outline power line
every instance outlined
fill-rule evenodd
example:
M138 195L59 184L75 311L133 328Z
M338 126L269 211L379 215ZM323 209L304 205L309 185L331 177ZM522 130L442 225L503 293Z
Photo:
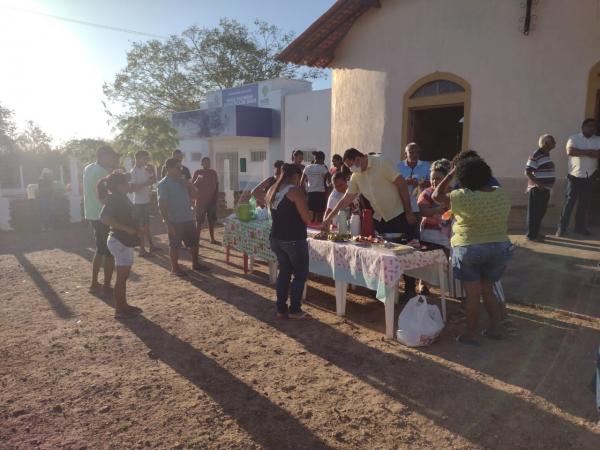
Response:
M69 22L81 25L104 29L118 32L162 39L167 39L167 37L165 36L143 32L125 28L117 27L80 20L36 11L29 10L21 8L4 5L0 5L2 7L20 12L36 15L62 21Z

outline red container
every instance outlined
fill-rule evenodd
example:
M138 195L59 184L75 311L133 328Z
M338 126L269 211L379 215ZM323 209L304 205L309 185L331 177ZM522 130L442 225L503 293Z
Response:
M369 209L365 209L362 211L361 232L361 236L369 237L374 235L373 214L373 210Z

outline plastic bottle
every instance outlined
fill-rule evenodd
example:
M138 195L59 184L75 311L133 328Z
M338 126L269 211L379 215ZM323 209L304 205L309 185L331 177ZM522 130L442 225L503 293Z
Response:
M364 209L362 213L361 235L366 237L373 236L374 232L373 219L373 210L369 209Z
M351 217L350 222L350 228L352 236L359 236L361 233L361 219L359 214L358 213L354 213Z
M337 232L340 234L347 234L348 232L348 220L346 212L347 211L341 210L338 212L337 219Z

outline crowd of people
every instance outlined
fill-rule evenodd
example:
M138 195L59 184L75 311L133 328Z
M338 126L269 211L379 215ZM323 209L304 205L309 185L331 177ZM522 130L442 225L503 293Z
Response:
M126 298L126 284L134 259L134 248L139 247L139 257L153 257L159 249L153 242L150 226L150 219L152 200L152 185L157 184L157 196L158 210L167 228L171 275L184 278L188 273L179 265L180 250L185 246L190 252L193 271L208 271L209 267L199 262L199 243L201 228L207 221L212 243L217 244L214 234L218 195L218 178L216 172L210 168L210 161L207 157L202 160L202 168L191 174L188 168L182 164L183 153L177 149L163 166L161 172L161 179L157 180L154 168L149 163L149 154L145 151L136 151L134 167L127 173L119 170L119 156L110 146L101 146L96 153L96 161L85 167L83 176L84 196L84 216L91 224L94 233L96 250L92 263L92 277L90 292L114 296L116 317L127 317L141 313L140 309L128 304ZM117 274L114 289L111 284L115 266ZM103 272L103 279L101 284L98 276Z
M372 212L374 230L380 234L397 234L405 241L418 240L428 248L442 248L450 259L454 277L460 282L463 298L463 331L456 337L459 343L480 346L479 335L501 340L512 330L504 308L500 279L511 258L514 247L508 238L509 196L494 176L488 164L474 150L462 151L451 160L441 159L431 163L421 160L419 144L411 143L405 147L405 158L395 167L379 154L366 154L354 148L347 149L343 155L332 155L331 168L326 167L324 152L314 151L312 164L304 165L304 151L294 150L291 162L275 161L273 175L260 182L251 192L259 206L268 208L272 221L270 243L279 265L276 289L277 318L299 320L311 317L302 310L301 300L308 273L307 225L318 223L327 231L342 210L348 215L367 209ZM202 159L202 168L192 173L182 164L183 154L176 150L162 168L161 179L157 180L146 151L136 152L134 166L129 173L118 172L118 156L109 146L98 149L96 162L86 167L84 173L85 218L91 222L96 242L96 253L93 261L91 292L112 293L111 280L115 265L117 274L114 292L116 316L122 317L138 314L141 310L127 303L125 285L133 260L134 247L139 247L139 257L151 257L158 249L153 242L149 224L152 185L156 183L159 213L167 227L172 275L182 277L187 275L179 263L179 252L184 245L190 252L193 270L209 270L199 259L199 241L201 226L207 221L211 242L218 245L214 234L219 189L217 173L210 167L210 158ZM556 234L563 237L567 232L570 216L577 203L574 232L588 236L587 222L593 178L597 176L600 138L596 136L595 121L587 118L580 133L571 137L566 146L569 164L565 202ZM538 149L530 155L526 164L528 202L526 239L533 241L545 240L540 231L556 176L550 153L556 146L556 140L549 133L539 137ZM405 297L410 298L417 293L417 279L404 277ZM480 306L482 302L488 314L490 325L479 331ZM420 283L420 293L428 293L428 285ZM98 280L103 267L103 284Z

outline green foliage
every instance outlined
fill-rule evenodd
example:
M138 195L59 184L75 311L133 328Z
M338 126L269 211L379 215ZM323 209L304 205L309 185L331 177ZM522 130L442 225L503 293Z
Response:
M36 153L39 154L53 151L51 146L52 140L50 136L46 133L36 124L32 121L27 121L27 126L25 130L17 135L15 142L18 148L24 152Z
M160 164L166 160L177 147L179 142L177 136L177 131L171 126L171 122L167 119L163 117L147 115L139 115L128 117L120 120L117 126L119 133L114 142L115 149L120 152L123 156L129 156L133 159L135 152L141 150L145 150L149 152L152 160L156 164Z
M16 145L14 141L16 128L13 119L13 111L9 109L4 107L0 103L0 153L5 152L10 152L16 150Z
M276 55L293 40L293 33L285 33L276 26L257 20L253 31L233 19L222 19L216 28L190 27L178 36L172 36L166 41L154 40L134 43L127 56L127 66L117 74L113 82L104 85L104 92L108 99L123 104L131 115L145 114L165 116L171 112L197 109L207 92L279 77L298 77L312 79L322 76L322 71L313 69L305 70L277 60Z
M63 153L74 157L84 166L95 161L96 157L96 152L99 147L105 145L110 145L110 143L103 140L95 139L76 139L68 141L59 150Z

